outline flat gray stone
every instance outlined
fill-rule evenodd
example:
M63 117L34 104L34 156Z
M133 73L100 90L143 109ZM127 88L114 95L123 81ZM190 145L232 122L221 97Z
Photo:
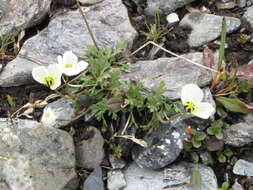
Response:
M146 14L151 15L153 15L158 12L164 12L162 13L167 14L171 12L188 4L196 0L147 0L147 8L145 10Z
M21 49L16 59L8 63L0 75L0 86L4 87L17 86L34 82L31 75L32 69L40 65L46 65L57 62L57 56L63 54L66 50L71 50L79 56L85 55L85 49L86 45L94 45L88 33L83 20L78 10L75 10L62 14L51 20L47 28L37 35L26 41ZM84 8L83 9L85 12L91 28L98 43L99 47L104 47L106 46L115 47L116 43L124 39L127 39L129 43L130 48L134 39L137 35L137 33L130 23L127 10L121 0L107 0L96 5Z
M124 170L125 178L126 178L127 186L122 190L159 190L163 189L184 190L196 190L196 188L189 185L193 168L194 169L198 169L200 172L202 181L201 185L201 189L206 190L214 190L218 189L217 179L212 169L203 165L199 164L198 165L187 163L180 163L163 169L159 171L150 170L145 168L139 168L136 164L132 163L129 167Z
M104 0L79 0L80 2L81 3L85 5L91 5L99 3L103 1Z
M253 142L253 128L252 124L250 125L245 122L241 122L241 123L234 124L232 125L228 128L224 130L224 138L225 144L227 144L236 147L241 147L251 142Z
M74 107L74 102L70 99L65 98L61 98L53 102L48 104L44 109L44 112L48 110L51 110L55 116L56 118L56 124L53 126L57 128L58 128L66 126L72 122L72 120L76 115L76 110Z
M94 170L88 177L85 181L83 186L83 190L104 190L104 184L103 179L102 170L100 166L96 166Z
M108 172L107 186L108 190L120 190L126 186L127 185L126 182L124 175L121 170L113 170Z
M233 184L232 189L233 190L244 190L244 189L241 184L240 185L237 181Z
M122 78L127 79L139 80L143 83L145 87L149 89L153 89L157 87L160 83L160 82L164 81L166 85L165 84L166 91L164 95L169 97L172 99L176 99L180 98L181 90L182 86L191 83L195 83L200 86L204 86L208 84L212 81L212 73L207 70L194 65L183 60L179 58L173 58L161 58L154 60L143 61L139 61L136 63L131 65L130 68L131 72L123 75ZM203 57L202 53L191 53L183 55L182 56L203 65Z
M86 168L91 169L92 169L101 163L104 157L104 151L103 147L104 143L104 140L100 132L97 128L91 126L89 130L92 130L94 133L93 137L90 138L86 140L82 140L80 143L76 144L76 152L77 166Z
M77 175L75 171L75 152L72 137L67 132L50 127L46 127L37 122L28 120L18 120L0 119L0 154L1 158L0 167L0 174L1 182L4 181L7 187L1 183L0 187L3 186L3 190L48 190L75 190L78 185Z
M12 35L16 35L23 30L27 28L35 25L41 21L46 15L49 11L51 3L51 0L27 0L23 1L9 0L0 0L0 36L4 35L5 34Z
M247 176L252 177L253 175L253 163L251 162L249 162L245 160L239 159L235 164L233 168L233 173L237 175Z
M248 23L250 28L251 28L252 31L253 29L253 6L251 7L249 7L244 14L243 17L247 22Z
M221 32L222 21L223 17L211 14L200 13L194 12L195 13L190 13L188 14L181 20L179 25L184 28L191 28L192 30L188 37L188 42L189 46L193 47L197 47L214 40L220 36ZM227 28L227 33L231 33L239 28L241 23L240 19L232 17L224 17L226 18Z

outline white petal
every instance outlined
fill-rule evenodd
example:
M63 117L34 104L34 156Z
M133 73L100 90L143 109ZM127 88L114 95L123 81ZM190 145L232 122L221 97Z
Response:
M47 71L46 67L42 66L41 66L34 68L32 71L32 75L34 79L35 80L40 83L44 84L44 77L48 75L48 71Z
M202 118L203 119L208 119L215 111L214 107L209 103L205 102L203 102L201 103L196 106L196 110L193 112L191 113L198 117Z
M45 108L41 119L41 123L45 125L46 126L52 126L56 124L56 116L55 116L53 111L51 109L47 108Z
M73 76L78 74L77 70L75 68L71 67L72 68L63 68L63 73L68 76Z
M58 65L60 64L52 64L48 66L48 69L47 67L50 76L54 76L61 77L62 73L62 68Z
M55 81L54 81L53 85L50 86L50 89L54 90L60 86L61 84L62 69L59 64L52 64L48 66L48 69L49 75L53 77Z
M169 24L172 23L178 22L179 20L179 18L177 14L176 13L172 13L168 15L167 15L166 19Z
M58 64L62 65L63 63L63 57L61 56L57 56Z
M63 58L63 64L65 65L69 64L73 64L73 65L77 63L78 61L78 59L76 55L75 54L74 55L72 51L68 51L64 53Z
M188 84L184 86L183 85L181 92L181 100L184 105L187 102L192 102L194 104L199 104L202 100L204 95L202 90L195 84Z
M74 65L74 67L70 68L63 68L63 73L68 76L73 76L78 74L85 70L88 66L88 63L84 61L81 61L79 62Z

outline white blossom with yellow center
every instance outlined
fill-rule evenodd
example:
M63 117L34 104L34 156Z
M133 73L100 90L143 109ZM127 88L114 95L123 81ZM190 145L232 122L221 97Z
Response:
M202 90L195 84L188 84L184 86L183 87L181 91L181 99L182 103L185 107L185 109L186 111L191 113L194 115L203 119L208 119L215 111L215 109L210 103L206 102L202 102L204 95Z
M62 69L63 73L68 76L73 76L78 74L83 71L88 67L88 63L84 61L79 61L78 63L78 58L72 51L68 51L64 53L63 56L59 56L57 57L58 61L58 63Z
M53 111L49 108L45 108L41 119L41 122L43 125L52 127L53 126L56 124L56 117Z
M52 64L48 66L49 67L41 66L37 67L32 70L32 75L34 79L35 80L40 83L45 85L51 89L54 90L61 85L61 80L62 72L60 67L56 64Z

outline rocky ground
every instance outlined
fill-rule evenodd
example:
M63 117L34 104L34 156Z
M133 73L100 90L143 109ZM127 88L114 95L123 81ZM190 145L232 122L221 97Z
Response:
M189 133L187 126L204 132L218 116L213 114L207 121L186 113L174 119L168 124L163 124L155 130L140 134L149 146L144 148L126 139L121 139L117 143L126 150L121 158L116 157L109 148L107 132L93 117L87 114L77 121L70 122L78 116L73 100L61 98L51 102L44 108L52 110L59 121L54 127L43 126L40 120L44 106L30 107L32 111L22 115L14 114L18 109L28 103L32 106L38 100L42 100L52 93L49 89L35 83L31 75L32 69L40 65L46 65L56 62L56 57L69 50L82 57L86 51L85 46L93 44L79 11L75 5L75 0L28 0L24 1L10 0L0 0L0 31L1 43L6 34L11 36L11 42L4 51L0 48L1 71L0 76L0 169L0 190L7 190L122 190L188 190L199 189L192 184L193 172L199 170L201 177L200 190L215 190L222 186L222 182L228 182L233 190L253 190L253 161L252 157L253 127L253 114L230 114L224 119L230 126L223 129L224 138L220 141L222 148L202 147L188 151L184 148L185 140ZM239 65L249 64L253 57L253 0L205 0L199 1L195 0L79 0L86 15L99 47L115 47L118 41L127 38L128 46L124 55L128 56L131 72L124 74L121 78L141 81L146 89L151 89L164 80L166 89L164 95L173 100L179 100L182 86L189 83L195 83L204 89L204 100L216 107L216 102L209 87L213 79L212 73L179 57L174 57L154 46L147 46L133 56L129 57L132 52L150 40L155 40L151 36L143 33L148 32L146 24L155 24L155 13L160 12L160 18L162 34L155 41L161 46L195 62L205 65L203 50L207 46L215 52L219 49L222 19L225 15L227 26L227 47L225 52L228 63L235 57ZM179 17L179 21L171 24L167 22L166 15L175 11ZM249 102L253 102L252 93L248 93L245 99ZM136 134L136 129L129 128L127 135ZM197 161L192 158L192 152L197 153ZM212 143L212 136L206 143ZM221 157L227 159L221 163ZM232 154L224 152L229 149ZM222 190L229 190L224 186Z

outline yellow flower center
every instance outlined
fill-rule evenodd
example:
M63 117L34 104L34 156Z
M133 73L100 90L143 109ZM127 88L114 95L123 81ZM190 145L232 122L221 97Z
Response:
M50 113L49 112L45 112L44 115L45 118L50 118Z
M191 113L195 111L196 107L196 105L191 102L187 102L183 105L185 106L185 110L188 112L192 112Z
M72 68L73 66L73 64L67 64L66 63L65 68Z
M46 86L50 87L51 86L55 83L55 78L51 76L46 76L48 77L45 77L43 82Z

